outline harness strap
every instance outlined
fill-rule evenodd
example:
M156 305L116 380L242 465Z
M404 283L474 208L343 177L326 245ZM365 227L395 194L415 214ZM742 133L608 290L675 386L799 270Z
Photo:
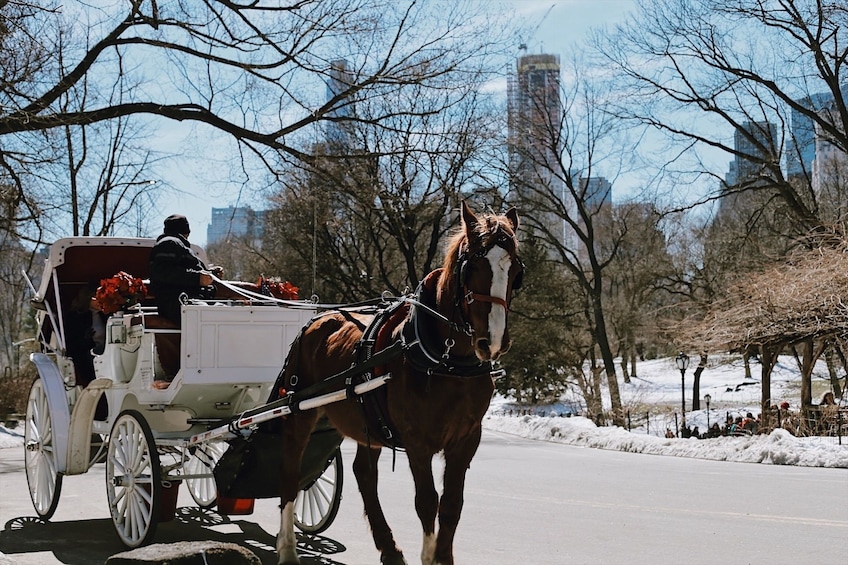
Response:
M284 397L270 403L243 413L243 417L248 417L265 411L284 406L296 407L299 401L310 398L317 395L335 383L344 382L350 378L364 374L379 365L384 364L393 359L400 356L403 352L403 346L402 342L397 342L374 355L369 359L361 363L356 364L342 372L329 377L322 381L297 392L291 392Z
M408 308L405 302L398 301L379 311L365 330L356 347L357 351L357 363L361 363L369 360L385 350L386 344L390 339L389 335L402 321L406 317ZM365 431L370 446L372 432L371 427L376 428L374 436L378 438L381 444L392 449L394 461L397 449L403 449L403 443L386 410L383 399L386 391L373 391L357 398L363 414L363 418L366 427ZM378 365L373 372L364 373L365 380L384 372L385 368ZM391 347L403 342L393 340ZM380 350L376 355L374 350Z
M470 304L475 301L488 302L500 305L506 310L508 310L508 306L507 301L499 297L488 295L484 295L476 293L469 291L464 296L466 304Z

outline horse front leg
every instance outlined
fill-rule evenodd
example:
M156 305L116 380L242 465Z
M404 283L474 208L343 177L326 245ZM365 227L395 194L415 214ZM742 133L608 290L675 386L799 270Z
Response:
M296 550L296 540L294 530L294 501L289 501L282 506L281 513L281 523L280 530L276 539L276 546L278 557L278 563L281 565L299 565L300 563Z
M377 493L378 472L377 465L382 448L370 448L360 444L357 449L353 465L353 469L363 501L364 510L369 522L376 547L381 555L381 565L408 565L395 541L391 530L386 521Z
M415 507L423 529L423 537L421 555L421 565L433 565L436 546L435 522L439 505L439 498L434 482L432 467L432 454L421 454L408 450L407 454L415 486Z
M313 410L296 416L291 415L282 423L282 433L283 439L281 447L283 453L282 464L279 471L279 478L281 501L281 515L280 528L276 540L276 547L279 565L299 565L300 561L296 551L296 539L294 529L294 501L299 490L300 471L302 459L318 417L317 413Z
M464 501L464 492L465 480L467 471L479 445L482 430L478 427L476 432L450 448L445 450L444 486L438 513L439 525L434 556L432 565L454 565L453 544Z

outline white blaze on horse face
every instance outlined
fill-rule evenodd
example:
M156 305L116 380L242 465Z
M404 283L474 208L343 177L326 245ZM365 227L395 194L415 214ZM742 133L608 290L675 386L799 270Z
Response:
M512 261L507 250L499 246L494 246L486 255L491 267L492 275L491 289L489 294L493 297L501 298L506 302L508 287L508 276ZM488 323L491 358L497 358L502 346L503 337L506 327L506 309L493 303L489 312Z
M283 508L281 512L281 526L276 541L276 546L279 564L296 564L300 562L296 552L296 541L294 531L294 521L293 502L288 502Z

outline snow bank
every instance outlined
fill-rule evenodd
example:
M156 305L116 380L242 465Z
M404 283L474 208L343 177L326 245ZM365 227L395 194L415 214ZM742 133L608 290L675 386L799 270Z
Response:
M23 434L18 431L9 429L2 425L0 425L0 448L17 447L23 445L24 439Z
M783 429L777 429L770 434L747 437L724 437L709 439L693 439L663 438L629 432L619 427L598 427L589 419L582 417L503 416L488 414L483 421L483 428L533 439L579 446L648 454L698 458L723 461L816 467L829 467L848 468L848 442L838 446L835 438L796 438Z

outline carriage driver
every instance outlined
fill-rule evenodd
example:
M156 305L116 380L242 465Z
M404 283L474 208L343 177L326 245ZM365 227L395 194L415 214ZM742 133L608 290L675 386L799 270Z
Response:
M159 314L174 323L178 328L181 324L179 296L184 292L189 298L212 299L215 291L211 274L220 277L223 273L223 268L215 266L207 267L203 262L192 250L189 243L190 227L186 216L175 214L165 218L163 234L158 237L150 255L150 286L155 298Z

